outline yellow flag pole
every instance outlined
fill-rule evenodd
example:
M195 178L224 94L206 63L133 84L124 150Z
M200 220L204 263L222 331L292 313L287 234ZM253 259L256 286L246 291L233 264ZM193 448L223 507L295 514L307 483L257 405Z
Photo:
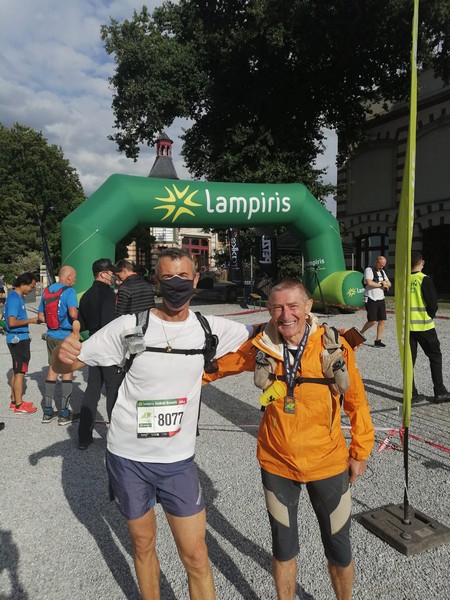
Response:
M409 338L410 334L410 283L412 238L414 222L414 198L416 154L417 100L417 49L419 0L414 0L414 10L412 32L411 71L410 114L408 137L396 234L395 265L395 305L398 345L403 373L403 412L404 444L405 491L404 500L405 520L408 520L408 448L413 376L413 368Z

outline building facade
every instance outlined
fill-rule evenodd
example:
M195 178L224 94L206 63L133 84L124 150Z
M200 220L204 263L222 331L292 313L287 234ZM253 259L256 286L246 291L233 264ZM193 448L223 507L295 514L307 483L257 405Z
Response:
M395 253L396 229L406 151L409 120L409 104L402 103L391 106L387 111L381 112L367 122L367 141L359 146L338 174L337 217L340 224L347 267L363 270L365 266L373 264L375 257L381 254L387 257L390 279L395 277ZM450 236L450 86L445 86L441 80L434 78L432 71L426 71L419 76L414 216L414 227L412 248L423 252L426 261L425 272L432 277L439 293L450 293L450 259L448 251Z

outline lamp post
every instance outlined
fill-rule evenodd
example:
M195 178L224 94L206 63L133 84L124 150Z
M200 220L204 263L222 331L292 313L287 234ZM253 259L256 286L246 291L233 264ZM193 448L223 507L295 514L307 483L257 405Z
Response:
M46 267L48 281L48 285L50 285L56 281L54 271L52 260L50 254L46 236L42 221L42 215L37 206L35 210L39 226L42 242L44 256L44 260Z

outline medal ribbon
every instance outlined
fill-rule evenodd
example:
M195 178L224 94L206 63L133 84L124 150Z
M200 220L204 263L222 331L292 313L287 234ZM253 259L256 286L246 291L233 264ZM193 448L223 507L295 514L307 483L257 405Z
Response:
M285 380L287 387L287 395L293 398L296 376L304 350L306 345L310 330L310 327L306 322L305 327L305 332L297 349L292 367L290 363L290 353L286 343L283 339L283 353L285 376Z

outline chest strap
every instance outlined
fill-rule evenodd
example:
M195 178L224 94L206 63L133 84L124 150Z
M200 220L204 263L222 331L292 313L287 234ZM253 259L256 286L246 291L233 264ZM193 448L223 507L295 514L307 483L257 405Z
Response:
M335 383L335 378L315 378L299 377L295 377L295 386L300 385L304 383L313 383L325 385L329 385ZM268 378L273 381L275 380L280 381L285 381L285 375L277 375L270 373Z
M203 354L207 353L205 348L199 349L183 349L171 348L165 347L167 348L153 347L146 347L145 352L154 352L172 354L194 355Z

